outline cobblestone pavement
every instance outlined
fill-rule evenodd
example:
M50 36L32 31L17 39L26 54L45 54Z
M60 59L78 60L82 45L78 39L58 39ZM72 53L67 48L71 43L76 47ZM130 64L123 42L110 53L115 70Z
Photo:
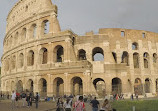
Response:
M11 100L1 100L0 103L0 111L56 111L56 107L55 109L56 105L56 103L54 102L41 102L39 103L39 107L37 110L35 107L35 103L33 103L32 107L28 108L29 107L22 107L22 101L20 100L18 104L18 107L17 107L13 109L11 107ZM90 107L89 103L86 103L86 111L91 111L91 105Z

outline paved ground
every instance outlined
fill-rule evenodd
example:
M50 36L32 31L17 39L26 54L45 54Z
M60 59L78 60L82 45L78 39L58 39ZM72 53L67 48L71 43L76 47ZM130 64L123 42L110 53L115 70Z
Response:
M9 100L1 100L0 103L0 111L56 111L56 107L55 109L56 103L54 102L41 102L39 103L39 107L37 110L35 107L35 103L33 103L33 106L29 108L27 107L22 107L22 101L19 101L18 107L17 107L14 109L11 108L11 101ZM89 103L86 103L86 111L91 111L91 109Z

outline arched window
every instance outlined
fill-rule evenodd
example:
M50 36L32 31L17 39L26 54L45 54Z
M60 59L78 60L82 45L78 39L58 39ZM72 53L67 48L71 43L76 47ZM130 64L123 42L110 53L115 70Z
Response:
M27 61L28 65L29 66L33 66L34 64L34 53L31 49L31 51L29 51L28 56L28 61L27 59L28 63Z
M24 41L26 38L26 32L27 32L26 28L23 28L22 33L22 37L21 41Z
M12 67L10 68L15 69L16 61L16 59L15 54L12 58L11 63L11 64Z
M157 63L157 54L155 52L153 55L153 62L156 63Z
M14 45L17 45L18 41L20 38L19 37L19 33L17 31L14 38Z
M133 60L134 68L139 68L139 54L138 53L134 53L133 56Z
M48 34L49 32L49 27L50 29L49 22L48 20L44 20L43 23L44 34Z
M19 68L23 67L24 63L24 57L23 53L20 53L19 58Z
M125 64L129 65L129 59L128 61L129 57L128 52L124 51L122 55L122 62L120 63L127 63Z
M132 42L132 50L138 50L138 43L134 42L133 44Z
M150 93L150 82L149 78L146 78L145 81L145 93Z
M92 60L95 61L104 61L104 52L102 48L98 47L97 47L93 49L92 54Z
M136 78L135 80L134 87L134 93L137 94L142 95L143 91L143 85L140 78Z
M35 24L34 23L31 27L31 33L32 37L36 37L37 25Z
M39 92L41 97L46 97L47 93L47 83L46 79L42 78L39 80L38 89L39 87Z
M55 62L63 62L64 58L64 50L62 46L61 45L57 45L59 46L56 46L54 50L54 55L53 53L54 57Z
M47 64L48 54L48 52L46 48L42 48L40 51L41 64Z
M148 68L149 55L148 53L144 53L143 58L144 56L144 68Z
M115 94L121 94L122 92L122 83L120 78L113 78L112 81L112 93Z
M78 52L78 59L81 60L86 60L86 51L82 49L81 48Z

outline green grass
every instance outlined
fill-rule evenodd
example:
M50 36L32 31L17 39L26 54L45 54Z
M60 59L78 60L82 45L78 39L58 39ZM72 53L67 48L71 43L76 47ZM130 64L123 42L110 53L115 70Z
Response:
M133 100L135 101L127 100L123 100L119 101L115 101L110 104L112 104L112 108L114 108L118 111L132 111L132 107L135 106L135 111L158 111L158 100Z

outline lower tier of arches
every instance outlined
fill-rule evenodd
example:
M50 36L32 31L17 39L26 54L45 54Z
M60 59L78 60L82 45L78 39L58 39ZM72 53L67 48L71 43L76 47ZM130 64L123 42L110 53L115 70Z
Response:
M53 96L53 95L57 96L70 95L70 94L75 95L86 95L90 94L102 97L106 95L107 94L124 94L133 93L141 95L145 95L143 94L148 93L156 94L157 91L158 93L158 77L156 78L146 78L142 79L141 77L134 78L134 80L127 79L127 77L105 77L104 75L100 74L95 75L90 77L90 73L86 73L70 74L66 73L64 74L55 74L57 75L52 74L38 75L34 76L20 77L11 77L6 79L2 78L2 85L1 83L2 88L2 92L6 93L10 93L14 90L20 93L23 91L27 91L31 92L33 91L34 93L39 92L41 96Z

